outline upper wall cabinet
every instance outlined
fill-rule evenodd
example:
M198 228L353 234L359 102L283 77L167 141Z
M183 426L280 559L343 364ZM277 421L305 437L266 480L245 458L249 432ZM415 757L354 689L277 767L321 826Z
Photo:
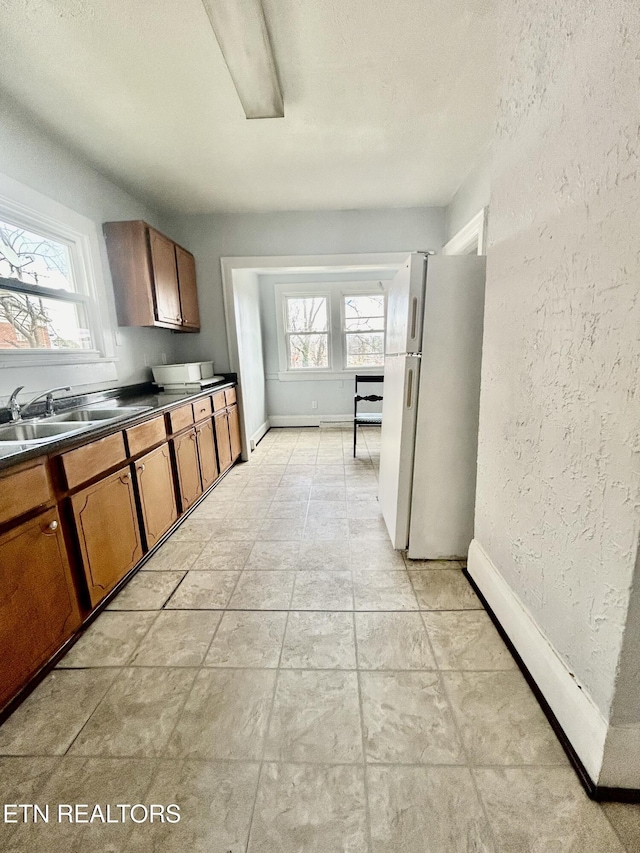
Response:
M118 322L120 326L155 326L181 331L199 331L200 326L195 268L195 260L191 254L143 221L105 222L103 227L115 293Z

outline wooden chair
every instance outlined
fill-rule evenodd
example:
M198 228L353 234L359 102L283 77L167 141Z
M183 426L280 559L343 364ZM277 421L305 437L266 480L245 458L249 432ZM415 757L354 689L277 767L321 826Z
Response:
M363 401L372 402L383 401L383 396L372 394L364 396L358 394L358 385L366 383L382 383L384 379L384 375L369 375L371 374L359 375L356 374L355 379L354 412L353 455L356 458L357 431L358 425L367 426L377 425L381 427L382 419L382 413L358 412L358 403Z

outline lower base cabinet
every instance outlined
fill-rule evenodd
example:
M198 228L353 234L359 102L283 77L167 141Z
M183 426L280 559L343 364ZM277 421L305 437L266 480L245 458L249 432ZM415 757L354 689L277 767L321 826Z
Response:
M68 564L59 517L56 509L52 509L0 536L0 667L0 707L18 691L28 680L64 643L80 625L81 619L75 591Z
M215 446L213 424L212 420L208 420L196 427L198 451L199 455L202 486L204 492L217 480L219 474Z
M106 595L143 556L141 537L138 522L131 470L127 466L73 496L71 502L91 602L94 607Z
M242 449L238 409L236 404L228 409L228 422L232 461L235 461L240 455Z
M136 477L144 527L148 548L151 549L178 518L169 447L166 443L141 458L135 463Z
M229 432L229 420L227 411L223 411L214 417L215 433L219 464L221 474L225 472L231 466L232 462L231 448Z
M191 506L202 493L197 444L197 437L194 427L187 432L174 438L173 442L182 508L183 512Z

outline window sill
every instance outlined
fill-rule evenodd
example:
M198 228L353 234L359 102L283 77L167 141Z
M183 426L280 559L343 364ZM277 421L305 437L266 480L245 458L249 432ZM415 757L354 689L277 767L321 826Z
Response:
M74 353L68 352L40 351L34 352L10 350L1 350L0 355L0 368L29 367L61 365L93 365L117 362L118 358L106 357L95 351L86 351Z
M291 371L279 372L276 374L267 374L267 380L277 380L282 382L299 381L339 381L347 379L354 379L355 375L378 375L384 372L384 367L377 367L373 368L351 368L338 371Z

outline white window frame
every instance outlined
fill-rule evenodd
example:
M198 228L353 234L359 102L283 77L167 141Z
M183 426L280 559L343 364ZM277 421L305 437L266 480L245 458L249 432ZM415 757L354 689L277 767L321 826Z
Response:
M279 320L278 327L278 338L280 354L281 370L284 363L284 370L288 374L302 377L320 373L324 374L333 371L332 303L330 292L321 289L313 286L308 289L285 289L278 291L277 296L279 307L277 314ZM313 298L325 298L327 310L328 365L324 368L296 368L290 366L289 336L297 333L290 333L287 328L287 298ZM320 335L326 332L319 332Z
M112 330L105 320L108 316L97 228L94 222L34 190L4 175L0 175L0 219L63 243L68 247L75 289L74 293L84 305L93 348L73 350L39 349L0 350L0 369L46 367L56 365L100 365L115 362ZM116 378L115 366L112 370L100 371L100 379ZM51 298L56 298L56 292L52 291ZM75 384L92 384L82 381Z
M383 344L383 360L381 365L370 366L350 367L347 364L348 349L347 348L347 335L356 333L346 331L346 324L345 299L351 296L379 296L381 293L380 289L374 290L371 289L363 290L359 288L348 288L341 292L340 304L341 316L341 330L343 359L342 363L344 372L363 374L370 373L375 374L383 370L385 353ZM383 327L381 331L383 335L383 343L386 330L387 312L387 307L386 292L383 292L384 302Z
M383 367L351 368L346 367L346 349L344 337L344 297L348 295L364 295L379 294L381 290L379 281L356 281L347 282L288 282L276 283L274 290L276 305L276 323L278 343L279 371L277 377L280 381L343 380L356 374L379 374ZM287 297L309 297L312 296L324 297L328 299L329 320L329 368L290 368L289 364L285 317ZM385 329L386 325L386 290L385 295Z

